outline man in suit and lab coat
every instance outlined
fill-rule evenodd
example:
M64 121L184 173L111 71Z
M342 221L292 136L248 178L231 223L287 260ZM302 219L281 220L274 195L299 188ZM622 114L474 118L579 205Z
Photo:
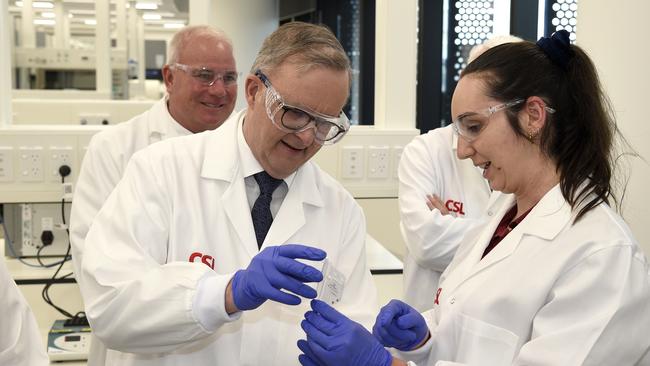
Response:
M244 84L248 108L233 115L217 130L157 143L134 155L123 177L90 227L81 272L81 288L89 320L96 335L111 348L106 361L112 365L297 365L299 352L295 344L301 334L300 321L308 307L296 295L312 299L317 293L309 282L320 282L323 257L346 278L339 288L335 306L368 327L374 319L376 292L365 260L365 220L361 209L343 187L309 160L325 145L335 143L349 130L349 121L342 111L349 94L351 65L339 42L326 27L297 22L283 25L266 39Z

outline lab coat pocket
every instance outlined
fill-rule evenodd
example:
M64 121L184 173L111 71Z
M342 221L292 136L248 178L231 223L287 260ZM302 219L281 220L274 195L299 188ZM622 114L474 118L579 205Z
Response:
M456 317L456 328L458 332L456 335L456 354L455 361L468 365L490 365L494 366L503 365L510 365L514 359L519 337L510 331L460 313Z

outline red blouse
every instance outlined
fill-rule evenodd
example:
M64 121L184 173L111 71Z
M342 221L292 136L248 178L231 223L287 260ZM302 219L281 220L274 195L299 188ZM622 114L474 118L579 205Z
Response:
M495 232L489 244L486 248L483 254L482 259L503 240L502 239L520 223L527 215L531 211L534 206L515 219L513 219L516 214L517 210L517 206L515 205L506 213L502 219L497 227Z

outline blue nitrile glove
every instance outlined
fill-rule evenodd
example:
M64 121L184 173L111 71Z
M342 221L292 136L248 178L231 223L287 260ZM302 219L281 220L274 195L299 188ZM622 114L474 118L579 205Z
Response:
M232 281L232 291L234 303L239 310L250 310L258 307L267 300L271 300L290 305L297 305L302 301L299 297L279 290L284 289L301 296L308 298L316 298L317 291L303 282L320 282L324 277L319 270L295 260L297 258L320 261L326 257L326 253L320 249L297 244L289 244L287 245L267 247L255 256L247 268L236 272Z
M338 366L342 365L355 366L391 366L392 356L363 326L351 320L324 302L312 299L311 306L313 310L305 313L305 319L300 323L307 336L307 340L298 340L298 346L303 353L298 357L303 366Z
M412 350L416 346L422 342L429 334L429 330L424 318L418 311L402 301L396 300L391 300L388 304L383 307L377 317L373 330L373 334L385 347L392 347L404 351Z

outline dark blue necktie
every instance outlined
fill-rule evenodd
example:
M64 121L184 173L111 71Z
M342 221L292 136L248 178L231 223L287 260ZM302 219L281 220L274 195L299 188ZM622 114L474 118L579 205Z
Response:
M251 211L252 219L258 246L260 249L272 223L273 219L270 207L273 192L280 184L283 180L274 178L264 171L255 174L254 177L260 189L260 194L256 200Z

